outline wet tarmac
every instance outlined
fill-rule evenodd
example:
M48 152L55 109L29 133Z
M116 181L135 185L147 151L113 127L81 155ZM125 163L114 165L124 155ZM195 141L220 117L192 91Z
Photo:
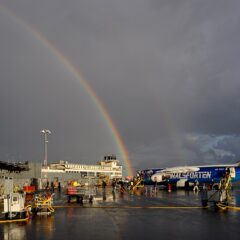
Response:
M224 211L216 211L212 208L203 209L201 203L202 196L201 192L195 193L188 191L180 190L169 192L161 190L156 193L136 192L136 194L127 193L121 194L118 192L113 193L109 187L105 192L99 189L98 193L92 204L84 202L82 206L78 203L67 203L67 199L63 191L60 195L57 190L54 197L55 213L51 216L38 216L34 217L25 223L9 223L0 225L0 240L25 240L44 239L48 240L77 239L135 239L186 239L239 239L240 211L231 209ZM232 192L233 198L231 205L240 206L240 190L236 189Z

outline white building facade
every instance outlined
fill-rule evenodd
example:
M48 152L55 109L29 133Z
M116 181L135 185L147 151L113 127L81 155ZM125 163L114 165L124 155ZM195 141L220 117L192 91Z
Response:
M92 177L96 178L104 176L108 176L110 180L111 179L117 179L122 178L122 166L118 166L119 162L116 157L115 155L104 156L104 160L100 161L95 165L79 164L68 163L67 161L60 160L59 163L53 163L49 165L45 166L42 167L41 171L42 177L47 176L58 176L62 178L73 178L80 177L78 178L88 177Z

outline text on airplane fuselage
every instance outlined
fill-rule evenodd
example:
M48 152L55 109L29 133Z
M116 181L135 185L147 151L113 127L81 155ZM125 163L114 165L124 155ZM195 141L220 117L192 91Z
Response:
M202 172L195 172L179 173L173 173L169 174L170 179L183 178L188 178L193 179L197 178L210 179L211 177L211 172L209 171L206 171Z

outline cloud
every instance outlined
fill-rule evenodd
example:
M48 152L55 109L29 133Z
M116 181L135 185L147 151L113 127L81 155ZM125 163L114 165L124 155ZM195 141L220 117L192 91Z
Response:
M239 96L240 87L239 74L239 47L240 35L239 30L239 1L231 0L227 3L223 0L204 1L190 0L176 1L154 0L144 1L134 0L130 1L94 0L81 1L73 0L69 2L58 0L33 2L29 0L15 1L2 0L2 4L43 34L48 39L79 68L105 105L117 126L130 153L131 159L136 168L162 165L172 165L199 163L212 163L238 160L239 152L236 146L239 142L240 101ZM115 151L114 143L96 113L96 109L89 102L84 92L76 84L66 69L38 42L9 17L0 12L1 49L0 64L1 90L0 94L2 118L2 155L13 152L16 146L23 157L40 158L41 153L38 149L39 141L35 135L42 127L51 127L59 137L53 141L55 145L52 154L53 160L65 156L73 160L85 157L94 160L105 151ZM28 139L25 145L21 140L23 133L27 133ZM32 150L25 154L29 146Z

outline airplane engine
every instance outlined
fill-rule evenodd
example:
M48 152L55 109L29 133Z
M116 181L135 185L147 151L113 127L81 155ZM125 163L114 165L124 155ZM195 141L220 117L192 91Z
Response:
M236 171L234 167L230 167L232 168L229 168L231 178L235 178L236 176Z
M163 175L161 174L154 174L153 176L152 174L151 180L154 182L162 182L163 180Z

